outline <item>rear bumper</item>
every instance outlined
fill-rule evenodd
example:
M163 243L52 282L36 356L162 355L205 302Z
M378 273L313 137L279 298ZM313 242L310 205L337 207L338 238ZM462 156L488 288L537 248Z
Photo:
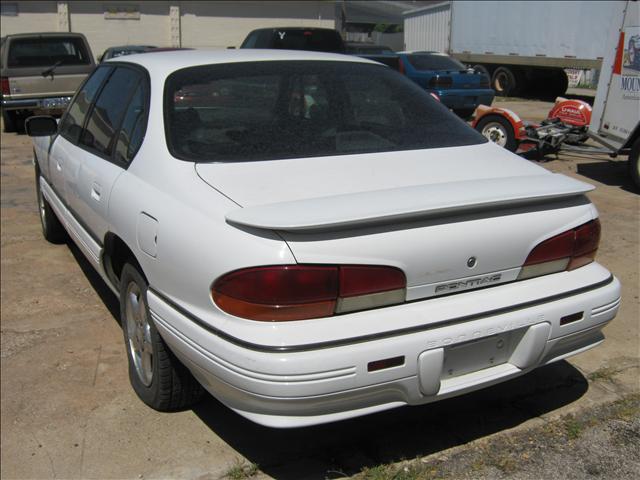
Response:
M62 111L66 109L71 100L72 96L61 96L57 97L30 98L20 99L10 99L2 98L1 105L4 110L35 110L49 112Z
M270 427L298 427L340 420L400 406L423 404L458 395L510 379L540 366L581 352L603 342L602 328L615 317L620 304L620 284L613 276L585 288L541 303L535 302L496 313L479 311L477 315L440 323L419 331L372 339L357 339L350 343L292 351L246 346L214 333L198 324L158 294L150 290L148 297L152 317L163 337L174 352L190 369L207 390L233 410L256 422ZM389 311L390 323L395 315L411 315L415 309L441 309L443 302L423 301L405 305ZM376 371L368 371L369 362L396 357L405 357L401 365ZM560 325L560 318L583 311L581 319ZM470 294L465 293L439 300L449 302Z
M495 94L492 89L449 89L445 90L433 90L440 98L440 100L443 104L452 109L474 109L480 104L489 106L492 104Z

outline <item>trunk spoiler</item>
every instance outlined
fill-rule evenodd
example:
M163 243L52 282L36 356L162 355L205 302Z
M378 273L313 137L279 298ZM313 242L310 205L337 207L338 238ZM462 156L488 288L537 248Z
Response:
M376 223L389 223L497 206L509 206L538 201L581 195L596 188L591 185L560 174L544 174L540 175L483 179L437 184L421 185L275 203L237 209L226 214L227 222L236 225L264 229L284 231L303 231L355 227Z

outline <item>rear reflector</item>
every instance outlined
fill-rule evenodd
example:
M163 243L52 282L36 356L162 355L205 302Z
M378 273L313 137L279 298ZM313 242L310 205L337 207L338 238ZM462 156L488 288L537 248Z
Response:
M403 365L406 357L402 356L395 357L381 360L373 361L368 363L367 368L368 372L371 372L389 368Z
M588 264L594 261L600 239L601 230L600 221L597 219L555 236L538 244L529 254L518 277L520 280L577 268Z
M579 320L583 318L583 312L578 312L573 314L562 317L561 316L560 322L560 326L565 325Z
M287 321L326 317L336 314L401 303L405 300L406 278L402 271L394 267L346 265L342 266L281 265L249 268L228 273L215 281L212 287L212 297L216 305L224 311L235 316L260 321Z

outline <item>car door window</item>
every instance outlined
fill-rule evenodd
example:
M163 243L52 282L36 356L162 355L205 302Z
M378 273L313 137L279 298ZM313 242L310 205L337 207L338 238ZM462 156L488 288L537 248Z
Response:
M85 128L80 138L80 144L104 156L110 156L115 142L115 132L118 130L130 98L141 79L141 75L133 69L119 66L107 80L99 95L91 112Z
M143 82L139 82L127 109L119 132L115 149L115 160L120 163L129 164L135 155L142 142L144 136L146 120L146 106L145 102L146 96Z
M86 82L78 93L61 121L60 128L60 134L73 143L77 143L89 109L91 104L105 79L111 71L113 67L98 67Z

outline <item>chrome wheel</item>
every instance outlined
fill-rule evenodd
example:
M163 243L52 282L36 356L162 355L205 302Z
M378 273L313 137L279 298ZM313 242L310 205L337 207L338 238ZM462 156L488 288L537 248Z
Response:
M151 335L151 327L148 320L147 311L144 297L140 288L136 282L130 282L127 287L125 301L125 315L127 342L137 375L142 383L147 387L151 385L153 378L153 351Z
M481 132L483 136L492 142L504 148L507 143L507 133L503 125L497 122L491 122L484 126Z

